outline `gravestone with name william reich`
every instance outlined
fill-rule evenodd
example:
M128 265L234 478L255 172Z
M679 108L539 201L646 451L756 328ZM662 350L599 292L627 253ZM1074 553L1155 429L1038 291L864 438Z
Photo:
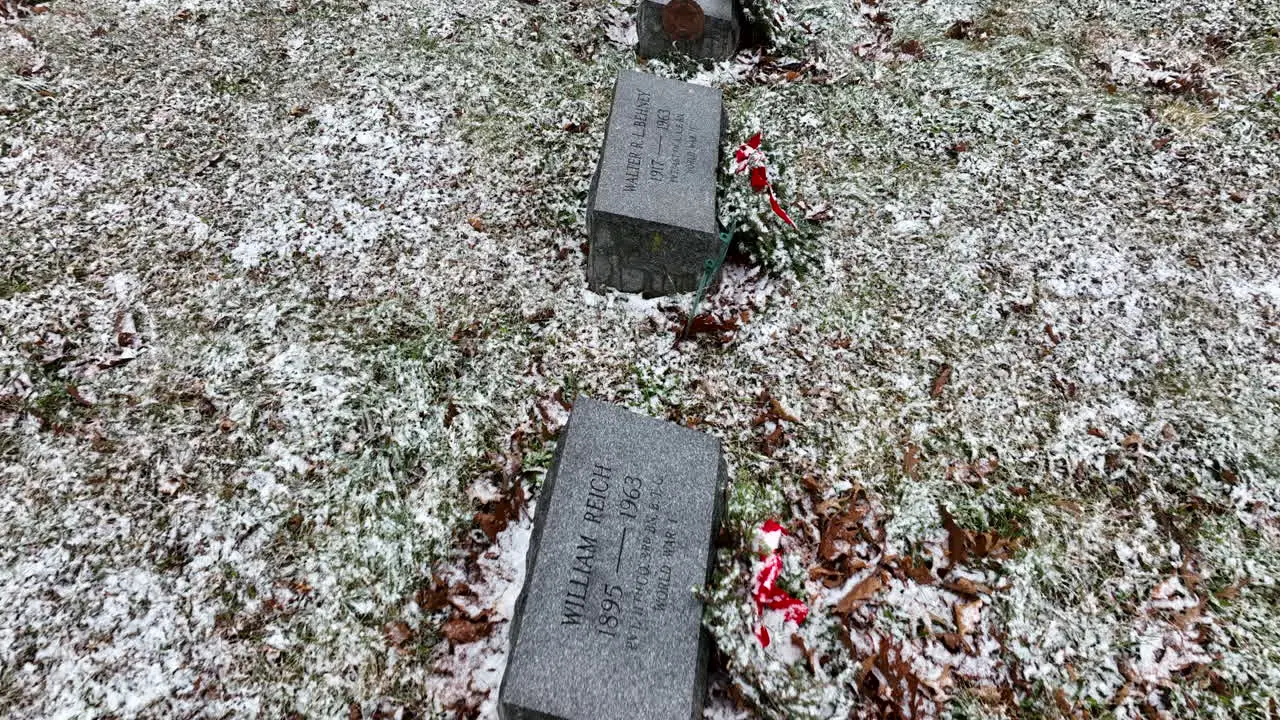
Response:
M498 702L501 720L689 720L702 717L709 640L701 624L703 607L692 590L709 582L714 538L722 512L726 471L719 440L688 428L642 416L610 404L579 397L562 434L537 507L524 584L512 623L510 652Z
M587 264L589 286L599 293L605 286L650 297L697 290L706 260L719 257L720 245L716 207L716 179L723 122L722 96L719 90L626 70L618 78L603 147L588 199L587 224L590 241Z
M730 57L737 51L741 25L735 9L735 0L640 0L637 12L637 54L643 57L655 58L675 53L697 58L722 59Z

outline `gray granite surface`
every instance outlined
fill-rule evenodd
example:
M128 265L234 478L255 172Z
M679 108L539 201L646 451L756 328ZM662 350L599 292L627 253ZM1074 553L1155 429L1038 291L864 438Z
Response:
M601 155L588 199L587 218L589 236L588 283L594 291L606 287L653 296L695 291L702 274L704 261L720 254L716 208L716 179L723 122L722 96L719 90L627 70L619 75Z
M722 512L726 474L718 438L637 414L620 407L580 397L558 442L556 456L537 505L525 582L511 629L511 646L500 694L500 715L503 720L688 720L701 717L709 642L701 623L702 606L691 590L709 580L713 540Z

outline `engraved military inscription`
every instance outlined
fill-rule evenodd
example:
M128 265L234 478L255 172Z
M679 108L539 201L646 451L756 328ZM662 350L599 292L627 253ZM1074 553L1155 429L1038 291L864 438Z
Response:
M643 477L596 461L581 504L578 538L562 599L561 627L567 632L591 634L603 642L619 645L632 652L641 650L652 635L650 630L673 605L673 572L679 548L688 546L678 523L668 515L663 477ZM675 592L689 581L676 578Z
M699 129L684 111L654 103L653 93L637 88L634 91L634 108L631 119L626 166L623 177L622 191L631 193L651 185L678 184L683 173L697 164L699 149Z

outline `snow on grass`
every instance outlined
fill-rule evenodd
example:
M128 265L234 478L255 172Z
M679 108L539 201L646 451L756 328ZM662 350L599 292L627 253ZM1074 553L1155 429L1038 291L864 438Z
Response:
M1008 639L998 655L1024 708L1043 716L1071 708L1120 716L1265 717L1280 681L1275 609L1280 562L1280 351L1277 228L1280 223L1280 21L1274 4L905 2L791 2L791 18L813 29L795 49L809 69L754 73L755 54L708 68L652 62L650 70L722 86L734 122L764 130L792 198L835 209L818 231L821 264L804 275L762 278L736 266L708 309L751 314L729 342L708 336L674 345L674 306L586 293L582 269L583 205L617 70L630 65L625 3L96 2L65 4L0 26L0 513L0 707L13 716L332 715L381 707L442 710L441 657L462 657L460 668L497 668L504 629L472 648L451 648L414 608L413 592L449 559L474 510L465 490L541 397L582 392L695 425L724 439L734 477L729 523L740 532L770 514L815 523L800 484L809 476L837 503L856 484L876 499L893 552L935 557L944 505L966 529L1018 533L1019 551L1002 565L976 627ZM738 684L758 715L788 717L865 705L857 670L870 648L840 642L841 619L815 610L801 635L831 667L758 654L729 547L710 616L729 666L719 688ZM891 583L870 619L923 659L935 643L906 634L927 613L947 615L955 597ZM947 709L968 716L1000 716L1001 699L962 685L947 688ZM763 442L777 424L756 424L765 390L795 415L775 447ZM502 597L519 578L506 552L484 597ZM411 620L414 642L392 647L383 627ZM952 470L983 458L997 467L978 479ZM927 677L961 660L933 654ZM716 717L744 713L718 695Z

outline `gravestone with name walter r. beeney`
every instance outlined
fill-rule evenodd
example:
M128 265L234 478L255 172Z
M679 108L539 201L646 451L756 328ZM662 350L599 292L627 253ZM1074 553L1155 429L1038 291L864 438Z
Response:
M709 641L702 624L703 606L692 590L709 582L714 537L722 515L726 470L718 438L587 398L578 398L558 442L555 459L542 487L526 562L526 577L512 622L508 661L498 700L501 720L692 720L702 715Z
M587 208L588 250L587 271L589 287L598 292L607 287L651 297L698 290L707 260L718 257L721 249L716 200L720 145L724 122L722 96L720 90L628 70L621 73L617 80L603 147L591 186Z

